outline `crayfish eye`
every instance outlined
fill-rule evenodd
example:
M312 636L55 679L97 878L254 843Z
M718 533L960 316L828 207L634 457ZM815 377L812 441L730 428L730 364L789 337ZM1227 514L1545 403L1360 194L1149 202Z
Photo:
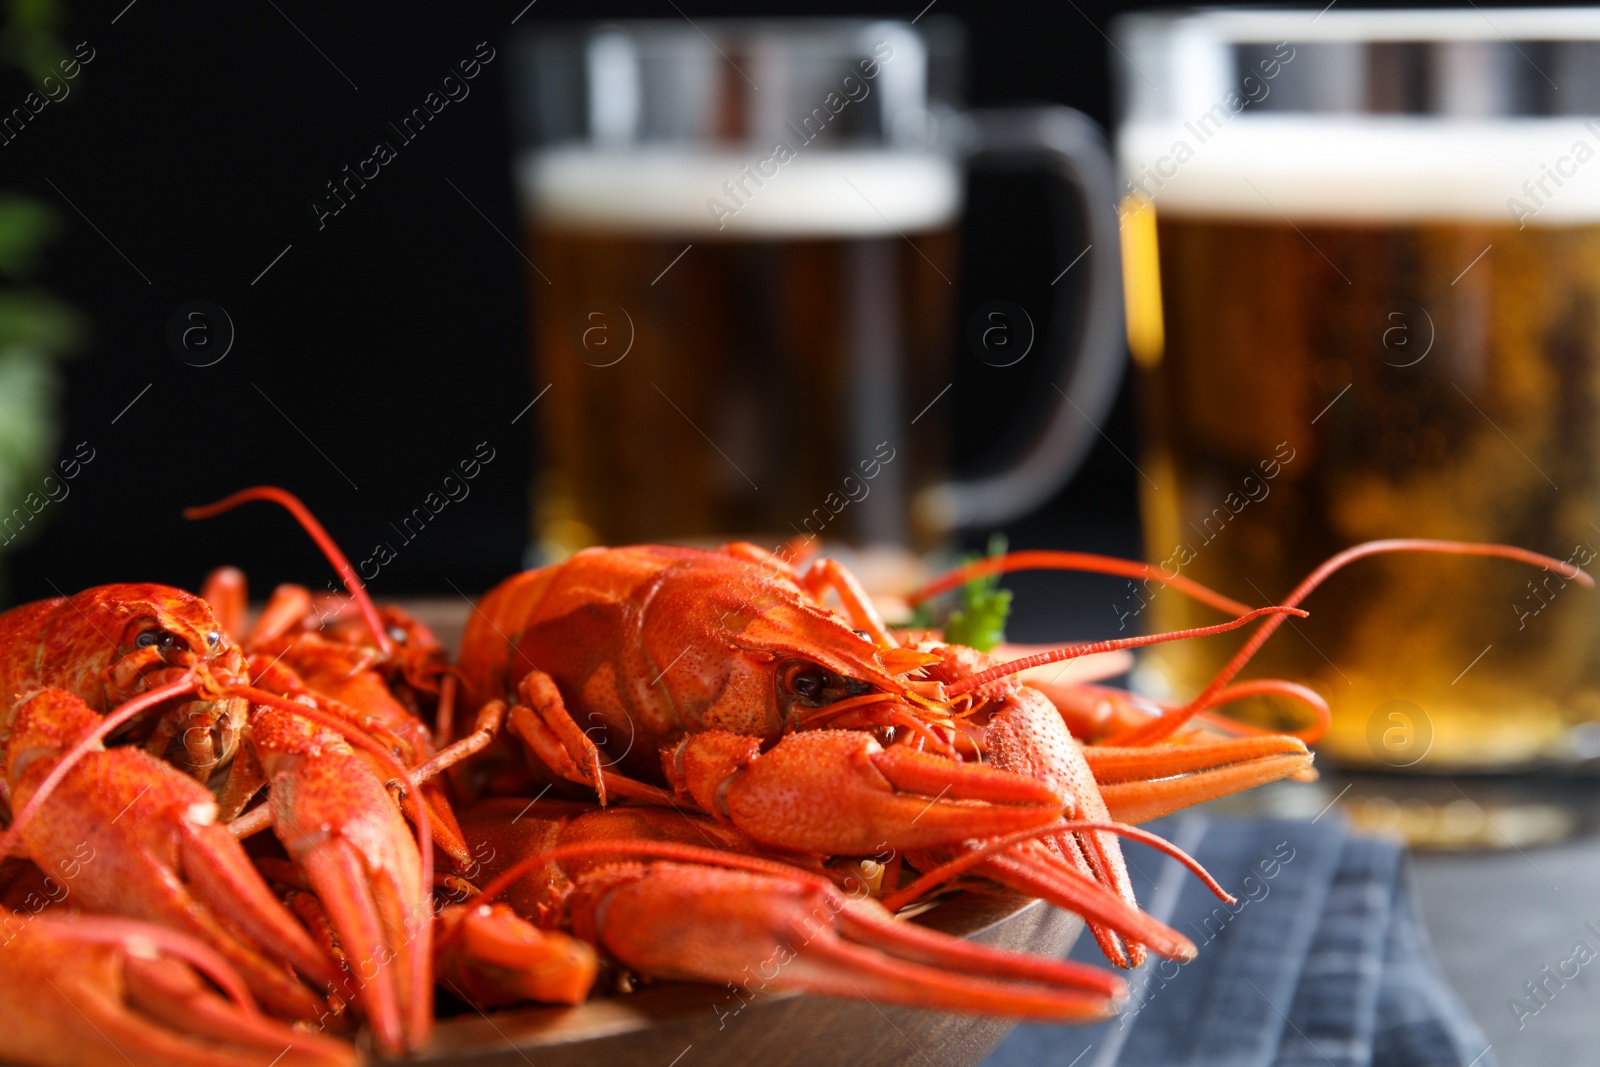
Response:
M789 684L794 693L803 699L812 700L818 699L822 694L826 686L827 680L826 676L822 670L815 668L807 668L798 671L790 677Z
M169 631L161 629L149 629L137 634L133 645L137 648L159 647L162 653L166 654L183 645L182 639L177 635Z

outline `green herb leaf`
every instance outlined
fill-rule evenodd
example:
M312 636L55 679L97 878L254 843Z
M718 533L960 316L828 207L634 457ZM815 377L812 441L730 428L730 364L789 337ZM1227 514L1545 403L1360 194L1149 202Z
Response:
M999 588L999 576L999 574L972 579L960 588L961 605L947 617L943 631L944 641L965 645L983 651L989 651L1005 640L1005 627L1011 608L1013 592ZM1008 540L997 533L989 540L988 553L990 557L1005 555ZM970 562L978 557L973 556L962 562Z

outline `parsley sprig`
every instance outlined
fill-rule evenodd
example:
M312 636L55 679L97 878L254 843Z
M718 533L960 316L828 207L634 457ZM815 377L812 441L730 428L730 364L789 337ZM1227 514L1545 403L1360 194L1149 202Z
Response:
M959 588L959 605L945 618L942 628L943 639L949 643L966 645L981 651L989 651L1005 640L1005 627L1012 605L1012 591L999 587L999 574L974 578ZM1003 534L995 534L988 540L988 557L1004 555L1009 544ZM963 566L982 557L969 554L961 562ZM920 625L931 625L932 620L925 615Z

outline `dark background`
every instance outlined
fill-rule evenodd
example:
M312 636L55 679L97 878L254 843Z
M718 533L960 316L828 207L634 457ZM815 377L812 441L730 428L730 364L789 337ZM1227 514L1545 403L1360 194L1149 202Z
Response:
M212 567L228 561L250 572L258 595L282 579L320 586L333 574L283 513L260 504L201 524L182 521L179 510L256 483L280 484L299 494L357 559L483 440L496 451L464 502L452 504L373 582L376 595L478 593L522 565L537 413L511 424L530 399L524 263L500 233L518 239L505 93L507 33L555 20L679 16L669 1L582 3L573 0L313 5L300 0L250 0L228 5L119 0L71 7L63 40L95 49L65 102L48 105L0 155L0 187L19 188L57 206L65 225L41 281L79 308L91 330L88 347L66 366L62 456L86 440L96 458L6 555L11 603L110 581L155 580L195 588ZM939 0L930 14L960 20L968 34L967 102L976 106L1032 101L1064 102L1109 125L1114 54L1102 33L1115 13L1156 4ZM1021 304L1043 321L1053 265L1037 191L974 185L971 201L986 205L969 222L959 314L997 296ZM1035 515L1007 527L1014 548L1047 545L1137 555L1135 475L1127 459L1102 439L1073 483ZM463 101L451 105L320 233L309 204L326 182L363 157L387 121L407 111L482 40L500 50ZM1043 384L1037 359L999 370L958 352L957 403L948 405L960 471L980 467L1011 442L1005 432ZM185 365L167 344L168 317L194 298L226 308L237 334L228 357L210 368ZM728 15L917 15L925 0L898 7L845 2L766 5L678 1L694 21ZM1084 586L1059 575L1042 579L1015 637L1046 637L1027 621ZM1101 427L1124 453L1134 454L1134 423L1127 387ZM0 78L0 110L10 110L33 86L13 71Z

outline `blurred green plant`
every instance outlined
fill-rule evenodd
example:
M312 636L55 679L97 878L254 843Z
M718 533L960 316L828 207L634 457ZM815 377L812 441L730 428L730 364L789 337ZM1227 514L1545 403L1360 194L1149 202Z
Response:
M57 63L69 55L59 36L66 19L65 7L54 0L6 0L7 22L0 30L0 64L18 69L32 82L38 84L47 75L57 73Z
M976 578L963 584L958 591L959 603L943 619L942 625L936 624L934 617L926 605L920 606L911 623L913 628L939 628L946 642L965 645L983 651L989 651L1005 640L1005 627L1012 605L1012 592L999 587L1000 574ZM994 534L988 542L988 556L994 557L1006 554L1008 542L1004 534ZM977 554L967 554L958 563L964 565L980 558Z
M1000 574L977 578L962 585L960 589L960 604L945 621L943 632L946 641L988 652L1005 640L1005 625L1011 609L1013 592L999 587ZM1005 554L1008 542L1003 534L994 534L988 542L988 556L993 557ZM973 555L966 562L979 558Z
M38 492L54 456L59 434L60 361L80 348L85 334L81 318L68 306L33 283L46 247L59 232L59 217L48 204L20 193L0 191L0 523L22 505L29 492ZM0 65L14 68L35 85L68 54L57 36L65 13L54 0L7 0L8 23L0 30ZM0 554L13 535L0 524Z

